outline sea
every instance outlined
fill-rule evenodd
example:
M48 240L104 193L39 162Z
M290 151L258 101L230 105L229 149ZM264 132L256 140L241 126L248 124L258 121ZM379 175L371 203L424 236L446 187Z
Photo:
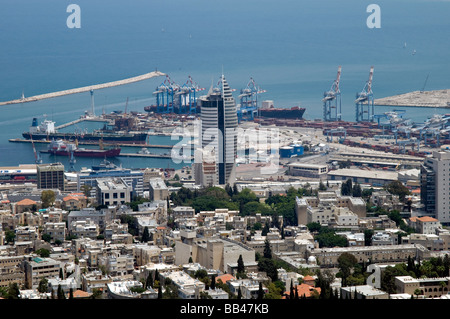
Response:
M340 87L342 99L342 119L355 121L355 94L362 91L368 79L370 67L374 66L372 91L375 99L418 90L450 89L450 0L325 0L317 1L295 0L225 0L221 1L199 0L175 0L165 1L143 0L124 1L114 0L40 0L1 0L0 5L0 101L41 94L124 79L157 70L166 74L176 83L183 85L190 77L204 89L216 84L221 74L225 75L238 101L239 90L246 87L251 78L265 91L258 96L259 101L273 100L276 107L306 107L305 119L322 119L322 94L329 90L336 76L338 66L342 66ZM10 143L9 139L20 138L23 131L27 131L33 118L53 120L59 125L79 118L91 105L90 92L26 103L0 106L0 167L35 163L35 156L30 143ZM155 103L154 89L166 79L159 77L135 83L94 91L95 113L118 111L128 110L143 112L145 106ZM117 165L132 168L179 168L185 165L168 159L118 157L112 161ZM402 107L403 117L421 123L432 115L450 113L450 109ZM67 9L72 3L79 7L80 28L70 28L67 22L74 12ZM152 136L149 143L173 145L178 142L167 137ZM78 159L75 168L87 167L98 163L99 159ZM43 163L60 161L68 167L68 159L42 154ZM101 123L81 123L72 129L92 129L100 127ZM376 106L375 114L392 111L392 107ZM371 28L367 20L379 22L379 27ZM121 152L137 152L140 148L129 148ZM367 10L374 3L379 10ZM149 149L155 153L168 151L159 149ZM38 151L48 146L36 145Z

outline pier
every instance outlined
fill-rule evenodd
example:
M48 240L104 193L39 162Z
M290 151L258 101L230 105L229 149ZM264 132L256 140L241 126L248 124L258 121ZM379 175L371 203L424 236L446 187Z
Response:
M82 118L65 123L55 127L56 130L58 130L84 121L101 122L109 122L111 123L112 121L98 117L80 117Z
M42 100L44 99L53 98L66 95L87 92L94 90L102 89L116 86L123 85L148 79L159 76L164 76L165 74L159 71L155 71L149 73L121 80L88 86L77 88L60 91L27 97L23 97L19 99L2 102L0 102L0 106L7 105L24 103Z

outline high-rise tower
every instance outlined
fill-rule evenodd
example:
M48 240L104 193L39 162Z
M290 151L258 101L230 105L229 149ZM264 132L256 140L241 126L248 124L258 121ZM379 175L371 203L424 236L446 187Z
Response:
M237 129L238 125L237 110L235 101L228 83L222 74L218 88L211 87L207 95L199 98L201 110L201 117L200 142L202 157L201 169L197 169L197 175L196 180L198 184L215 184L224 185L228 184L233 185L235 181L235 166L237 151ZM204 159L208 164L215 163L215 172L211 170L211 165L203 165ZM206 183L204 167L208 167L208 172L209 176Z

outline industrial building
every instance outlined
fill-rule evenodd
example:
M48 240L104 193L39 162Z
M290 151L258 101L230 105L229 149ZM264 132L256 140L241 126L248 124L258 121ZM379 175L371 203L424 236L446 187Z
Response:
M318 178L322 180L327 178L328 169L328 165L314 164L293 163L289 163L288 165L287 163L288 170L288 174L294 176L299 176L311 178Z

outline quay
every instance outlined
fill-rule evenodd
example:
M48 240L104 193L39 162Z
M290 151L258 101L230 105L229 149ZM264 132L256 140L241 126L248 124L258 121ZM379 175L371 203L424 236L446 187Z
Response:
M149 73L121 80L88 86L77 88L60 91L27 97L22 96L22 98L3 102L0 102L0 106L13 104L17 104L36 101L51 98L72 94L80 93L85 92L122 85L140 81L148 79L159 76L164 76L165 74L159 71L155 71Z
M142 144L120 143L103 143L104 146L116 146L131 147L135 147L156 148L169 149L173 148L173 145L164 145ZM51 142L50 140L32 140L16 138L14 139L9 139L9 142L16 143L42 143L47 144ZM79 145L98 145L98 143L92 142L78 142Z

